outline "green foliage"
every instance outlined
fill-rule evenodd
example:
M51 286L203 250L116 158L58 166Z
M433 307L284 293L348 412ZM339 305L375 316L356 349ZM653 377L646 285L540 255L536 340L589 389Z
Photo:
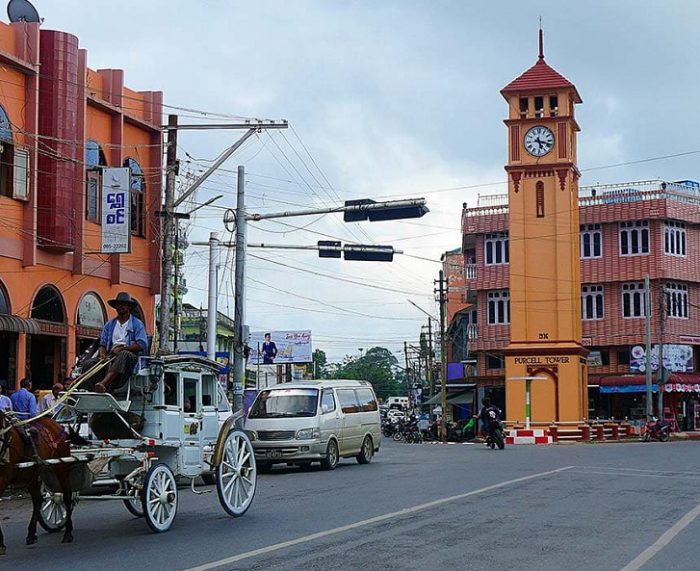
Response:
M384 401L390 396L407 395L405 385L403 387L403 372L397 370L398 360L388 349L381 347L370 348L362 357L347 356L337 369L333 378L345 379L366 380L373 384L375 392L380 400Z
M323 350L315 349L312 354L312 364L307 365L307 376L314 376L314 366L315 368L315 378L321 379L328 378L328 366L326 354Z

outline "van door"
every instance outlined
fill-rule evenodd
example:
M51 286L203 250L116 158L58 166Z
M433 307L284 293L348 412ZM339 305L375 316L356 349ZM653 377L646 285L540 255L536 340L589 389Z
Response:
M360 409L356 394L354 389L336 389L336 390L342 413L342 441L339 445L341 455L352 455L360 452L361 441L361 421L359 413Z
M339 443L339 448L341 447L342 433L342 424L340 412L332 389L323 389L321 396L321 403L319 421L319 425L321 442L326 444L331 437L335 436Z

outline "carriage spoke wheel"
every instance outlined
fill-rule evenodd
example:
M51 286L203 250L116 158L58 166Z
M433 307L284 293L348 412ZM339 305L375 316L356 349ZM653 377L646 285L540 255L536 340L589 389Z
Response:
M233 429L228 434L225 440L221 464L216 469L216 483L218 496L223 509L230 515L234 517L242 516L247 510L251 504L256 490L257 473L253 448L249 439L245 433L238 429Z
M144 487L142 497L142 508L147 523L154 533L166 532L171 526L176 514L178 501L175 477L172 471L166 464L159 463L152 466L147 473L144 480Z
M59 532L66 525L66 510L62 493L55 493L49 490L42 482L40 491L42 500L38 520L41 527L49 533Z

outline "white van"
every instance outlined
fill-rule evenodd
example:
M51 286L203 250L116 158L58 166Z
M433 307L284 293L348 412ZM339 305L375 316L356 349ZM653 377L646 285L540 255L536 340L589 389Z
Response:
M396 409L404 411L408 411L410 406L409 399L407 396L392 396L387 399L387 404L390 409Z
M321 380L280 384L260 391L251 407L245 423L245 429L251 440L255 451L256 464L259 471L267 471L275 463L285 463L289 465L308 465L317 460L325 469L334 470L341 457L355 457L360 464L368 464L381 445L381 423L376 397L370 382L347 380Z

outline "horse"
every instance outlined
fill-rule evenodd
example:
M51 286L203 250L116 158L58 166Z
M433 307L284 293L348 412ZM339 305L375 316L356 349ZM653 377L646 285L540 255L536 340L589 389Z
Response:
M40 418L30 422L28 432L25 426L14 426L6 414L0 410L0 495L10 485L26 488L31 496L33 509L25 544L32 545L38 540L36 529L42 502L40 487L40 472L47 467L40 461L70 456L70 447L69 434L56 422L49 418ZM51 465L62 492L66 511L66 521L62 543L69 543L73 541L73 525L72 521L73 501L73 492L70 479L70 464L58 464ZM2 531L0 528L0 556L7 552ZM23 462L35 462L35 466L19 469L17 465Z

